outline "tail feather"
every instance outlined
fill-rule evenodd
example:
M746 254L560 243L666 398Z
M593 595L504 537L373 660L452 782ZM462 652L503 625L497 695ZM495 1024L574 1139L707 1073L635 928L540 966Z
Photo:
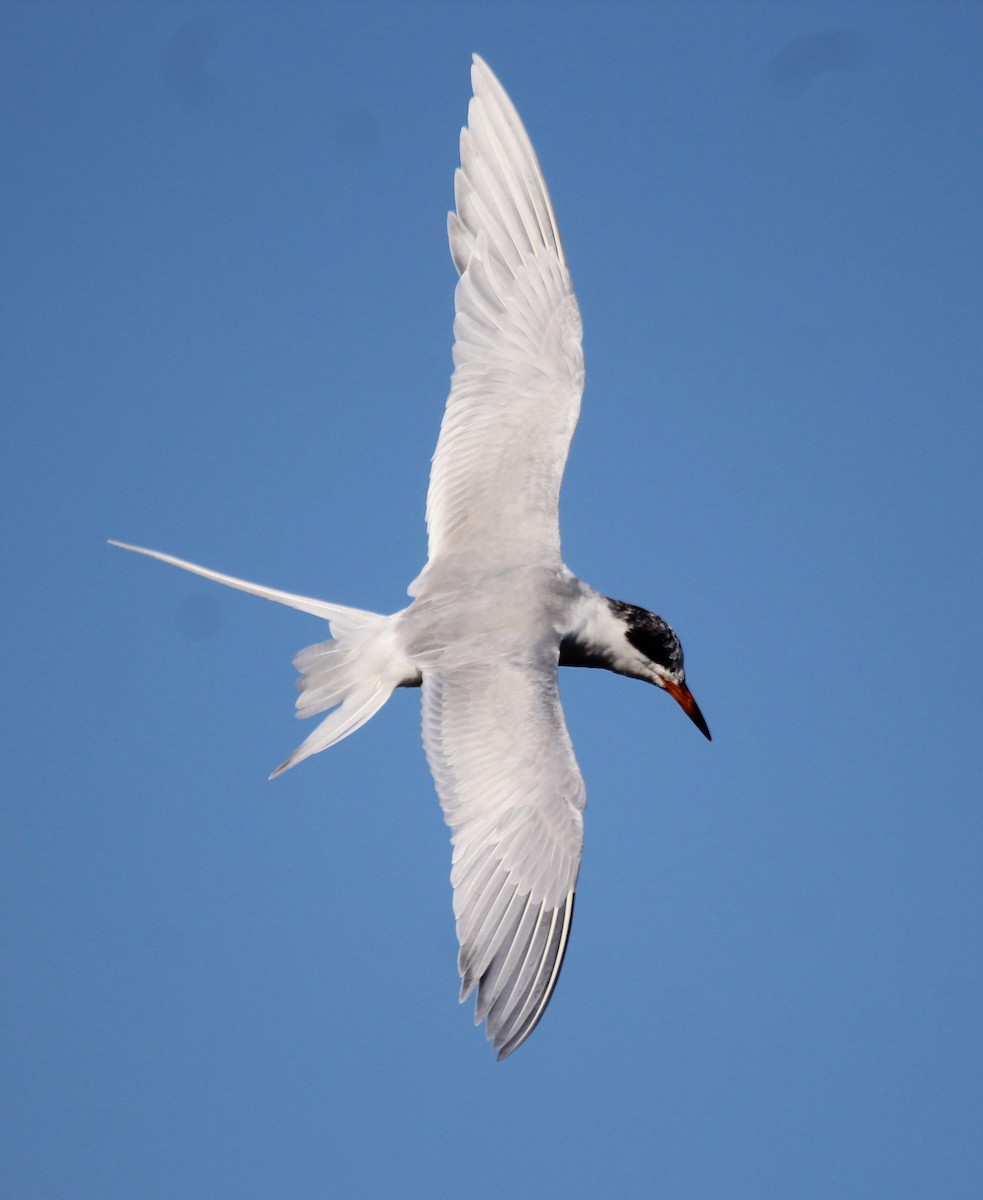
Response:
M378 616L377 614L271 588L239 579L158 551L110 540L111 545L156 559L232 588L276 602L327 620L336 634L343 635Z
M160 552L113 541L113 545L157 559L235 589L280 603L329 621L334 637L303 649L293 661L301 676L298 683L297 717L305 718L335 708L271 775L271 779L310 756L338 742L362 726L383 706L396 687L419 677L400 646L397 628L399 613L388 616L334 604L244 581Z
M310 646L298 653L292 663L301 675L295 686L301 694L296 701L297 717L305 718L326 710L341 702L352 687L358 675L358 662L353 660L349 638L333 639Z
M341 741L363 725L385 704L392 692L394 686L384 686L377 683L354 689L346 696L340 706L328 715L292 754L272 772L269 778L273 779L306 758Z
M400 647L397 629L399 615L374 615L343 636L307 647L294 658L294 665L301 674L296 686L300 692L296 705L298 718L309 717L338 705L287 760L273 773L272 778L305 758L338 742L367 722L389 698L395 688L410 681L416 673Z

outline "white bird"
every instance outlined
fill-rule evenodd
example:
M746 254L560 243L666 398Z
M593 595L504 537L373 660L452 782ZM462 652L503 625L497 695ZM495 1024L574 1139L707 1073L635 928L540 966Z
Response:
M554 989L568 940L583 839L584 786L564 721L557 685L558 665L603 668L659 686L674 698L708 739L709 729L685 682L682 647L668 623L651 612L607 598L573 576L561 558L557 499L584 383L580 316L547 187L529 138L507 94L486 64L474 55L468 121L460 137L461 168L455 174L456 211L447 219L451 254L460 277L455 294L453 376L432 465L426 511L429 545L428 563L408 590L413 603L393 615L380 615L252 584L156 551L113 542L221 583L328 620L332 637L297 655L299 718L333 710L273 775L338 742L368 721L398 687L423 686L423 741L453 845L452 878L463 1000L477 987L476 1024L483 1020L499 1059L511 1054L537 1026Z

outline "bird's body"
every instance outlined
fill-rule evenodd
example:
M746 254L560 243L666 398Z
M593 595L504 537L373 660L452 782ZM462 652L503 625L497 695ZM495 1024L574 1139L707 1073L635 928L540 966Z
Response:
M422 686L424 744L454 846L452 876L464 997L478 987L477 1013L501 1058L513 1051L535 1027L552 993L567 944L583 838L584 787L563 718L557 686L557 666L601 667L655 684L672 694L708 738L710 733L685 683L681 646L666 622L643 609L608 599L575 577L562 562L557 509L564 464L577 419L584 377L579 313L543 175L525 131L505 91L477 56L471 73L474 89L455 184L457 211L448 218L451 253L461 277L456 290L454 373L434 460L427 503L429 562L409 588L412 604L387 617L251 584L155 551L131 548L220 582L328 619L333 637L298 654L299 717L333 710L274 775L342 739L366 722L398 687Z

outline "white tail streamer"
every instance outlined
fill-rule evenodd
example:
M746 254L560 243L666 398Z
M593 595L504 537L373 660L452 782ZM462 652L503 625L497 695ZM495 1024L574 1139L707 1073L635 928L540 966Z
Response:
M328 621L334 637L303 649L293 661L300 674L296 715L303 719L335 708L271 775L272 779L304 759L339 742L367 722L383 706L398 685L418 682L417 673L403 652L396 635L396 623L401 613L388 616L314 599L245 581L161 552L112 540L111 545L150 557L243 592L276 602Z

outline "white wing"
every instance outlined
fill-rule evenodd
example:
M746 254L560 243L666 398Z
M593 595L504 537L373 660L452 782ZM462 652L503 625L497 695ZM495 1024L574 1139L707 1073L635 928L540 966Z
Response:
M476 1024L487 1018L487 1034L502 1059L527 1039L542 1015L556 983L568 939L583 840L581 811L585 801L584 786L567 733L558 694L555 663L496 659L423 674L423 739L454 847L452 877L464 1000L477 984Z
M546 185L530 141L510 100L486 64L476 55L472 69L473 98L461 137L461 167L454 176L457 213L449 216L450 253L461 276L456 291L454 374L431 471L427 508L430 559L478 552L484 566L525 561L559 562L558 496L569 445L577 421L584 377L580 318Z

